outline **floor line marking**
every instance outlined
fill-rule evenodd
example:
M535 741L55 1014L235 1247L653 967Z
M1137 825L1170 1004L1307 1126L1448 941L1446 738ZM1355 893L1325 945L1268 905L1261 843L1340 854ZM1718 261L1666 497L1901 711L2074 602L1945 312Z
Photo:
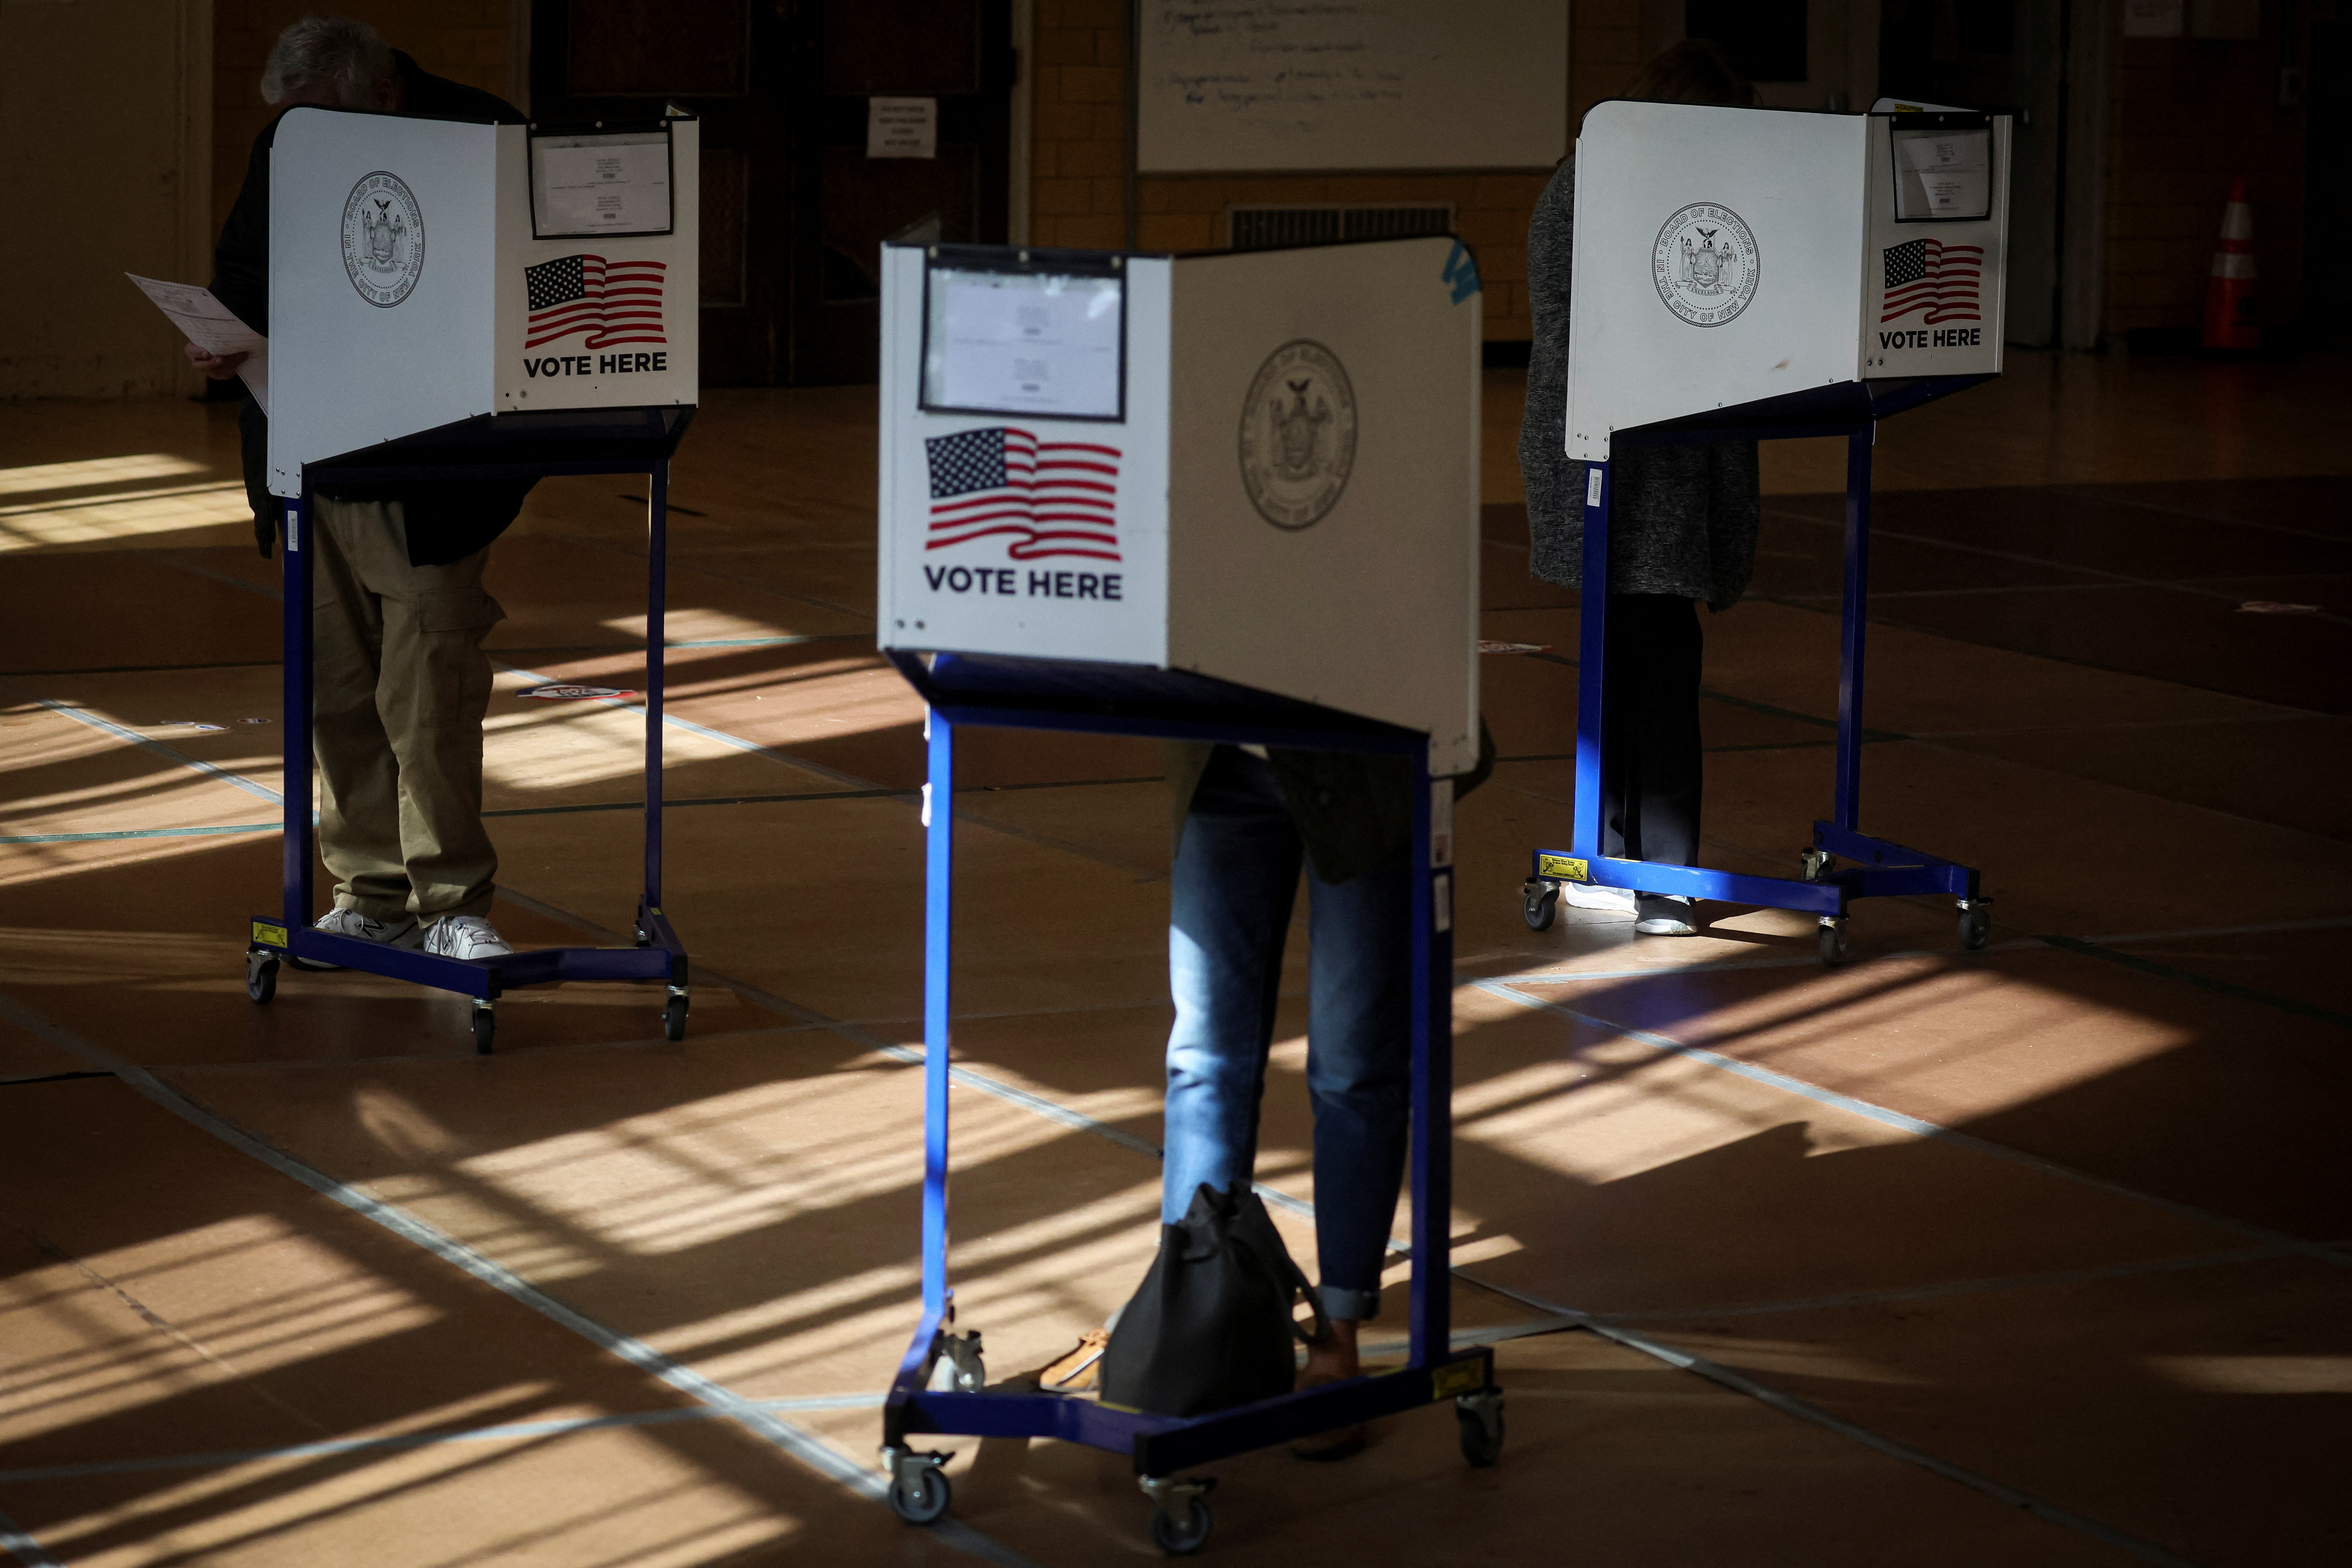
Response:
M232 835L282 831L282 821L263 824L191 826L114 831L20 835L0 837L0 845L16 845L142 839L183 837Z
M1683 1370L1691 1371L1787 1414L1820 1426L1895 1458L1912 1463L1947 1479L1953 1479L2017 1507L2026 1510L2052 1521L2085 1531L2149 1560L2168 1564L2173 1568L2197 1568L2186 1561L2163 1552L2159 1549L2046 1500L2008 1487L2003 1484L1935 1458L1930 1455L1844 1421L1815 1407L1792 1398L1719 1364L1678 1350L1612 1323L1598 1321L1587 1314L1484 1280L1457 1265L1452 1271L1457 1278L1537 1308L1562 1320L1572 1320L1573 1323L1563 1321L1562 1327L1574 1326L1585 1328L1628 1348L1634 1349ZM971 1088L1022 1106L1058 1123L1088 1131L1137 1152L1148 1152L1156 1159L1160 1151L1148 1142L1083 1113L1061 1106L1043 1097L973 1072L967 1068L950 1068L951 1078ZM756 987L714 973L712 979L730 987L747 999L755 1001L784 1015L810 1024L821 1026L898 1059L910 1063L922 1061L923 1052L915 1048L882 1040L865 1030L825 1016ZM2033 1156L2019 1154L1967 1135L1951 1132L1948 1130L1935 1129L1937 1134L1969 1144L1980 1146L2001 1156L2042 1168L2123 1194L2169 1207L2183 1208L2187 1205L2171 1205L2168 1200L2152 1199L2105 1182L2071 1172ZM1748 1066L1727 1058L1717 1058L1717 1054L1664 1040L1664 1037L1642 1037L1646 1032L1630 1031L1600 1020L1583 1019L1599 1026L1612 1028L1617 1033L1680 1055L1701 1058L1716 1058L1715 1064L1737 1071ZM1818 1089L1766 1069L1754 1069L1742 1076L1761 1076L1769 1079L1778 1079L1801 1092L1811 1089L1805 1097L1818 1100L1833 1095L1833 1091ZM1290 1211L1311 1216L1315 1213L1311 1205L1272 1189L1260 1186L1259 1190L1280 1206ZM1509 999L1537 1010L1559 1012L1581 1018L1581 1015L1573 1015L1571 1011L1542 1001L1511 993L1508 987L1496 987L1482 984L1480 988L1496 990L1507 995ZM535 900L528 900L528 904L536 906L540 911L574 926L610 935L580 918ZM166 1106L184 1115L194 1112L191 1119L200 1116L209 1121L214 1120L208 1114L198 1110L191 1103L181 1100L165 1087L149 1079L163 1094L171 1097ZM2323 1248L2316 1248L2291 1238L2280 1238L2277 1244L2279 1251L2315 1252L2331 1261L2352 1261L2337 1259ZM877 1479L862 1471L854 1471L855 1479L845 1483L878 1493L882 1486ZM1880 1119L1892 1119L1923 1129L1931 1129L1933 1125L1873 1106L1870 1110L1877 1111ZM5 998L0 998L0 1015L19 1014L26 1019L37 1019L37 1016L27 1013ZM831 1464L819 1467L834 1474L832 1467L848 1468L846 1462L824 1449L822 1457ZM238 1142L242 1137L220 1123L220 1135ZM478 1260L487 1268L504 1275L504 1269L486 1259ZM541 1298L559 1311L577 1316L550 1299ZM114 1054L90 1045L89 1050L110 1057ZM516 1279L517 1286L538 1296L533 1289ZM677 1369L682 1375L704 1382L696 1374L688 1373ZM641 1347L648 1356L658 1356L647 1347ZM1849 1101L1853 1107L1864 1107L1867 1102ZM1391 1250L1398 1250L1401 1244L1391 1241ZM2189 1210L2200 1218L2208 1217L2194 1210ZM2252 1229L2252 1227L2231 1225L2231 1228ZM461 1244L446 1241L451 1247L460 1247ZM360 1200L373 1205L376 1201L363 1198ZM1836 1096L1835 1100L1843 1100L1849 1097ZM275 1151L268 1151L263 1155L267 1158ZM186 1110L179 1110L182 1105L188 1106ZM133 1087L145 1088L133 1081ZM380 1218L377 1223L389 1223ZM37 1028L36 1033L47 1032ZM131 1071L140 1072L133 1067ZM290 1167L294 1162L287 1161ZM131 1081L126 1074L126 1081ZM410 1222L421 1226L421 1222Z
M1835 1091L1738 1058L1583 1013L1524 993L1496 980L1456 982L1533 1010L1562 1016L1668 1055L1677 1056L1919 1136L1936 1139L2249 1237L2263 1245L2344 1268L2352 1268L2352 1254L2136 1189L2114 1181ZM1032 1110L1046 1119L1159 1160L1160 1146L1127 1131L966 1067L950 1064L950 1079ZM840 1020L741 981L706 969L709 979L799 1023L820 1027L911 1066L925 1059L922 1047L890 1042L853 1023ZM536 912L601 938L618 941L618 935L553 905L502 891ZM1269 1188L1259 1188L1281 1206L1311 1215L1312 1207Z
M0 1513L0 1549L5 1549L25 1568L63 1568L59 1562L40 1546L39 1542L5 1513Z
M1936 536L1888 529L1874 521L1869 526L1872 538L1891 540L2105 579L2104 583L2064 585L2084 588L2126 585L2167 590L2225 601L2239 598L2237 594L2189 586L2189 581L2150 578L1980 545L1963 543ZM1822 529L1843 529L1843 522L1768 507L1764 510L1779 518ZM1806 597L1832 598L1835 595L1822 595Z
M2312 722L2315 716L2310 710L2290 710L2272 713L2231 714L2157 720L2121 721L1935 731L1916 730L1908 732L1915 741L1935 741L2031 734L2171 729L2213 725L2293 722Z
M174 1469L223 1468L249 1463L433 1447L446 1444L520 1440L590 1431L725 1418L725 1413L707 1405L655 1411L614 1414L601 1416L523 1422L453 1431L363 1438L331 1439L278 1447L190 1453L0 1470L0 1485ZM746 1403L773 1413L878 1407L886 1401L882 1394L752 1400Z
M2125 933L2094 934L2080 940L2112 945L2212 936L2231 936L2331 929L2352 926L2352 915L2323 918L2168 931Z
M677 717L665 710L662 721L667 725L775 763L811 773L854 790L886 792L892 795L919 795L919 791L893 791L877 783L753 741ZM1111 857L1067 840L1029 830L960 807L955 812L956 820L1071 854L1133 875L1138 881L1165 880L1165 873ZM645 716L646 705L618 697L589 700L606 707ZM527 679L544 682L550 678L493 659L494 668Z
M178 558L163 551L134 547L128 552L159 564L173 567L223 584L257 594L282 602L282 593L274 589L265 589L248 580L236 575Z
M2152 501L2105 493L2111 486L2102 480L2056 484L2049 488L2063 491L2089 492L2089 499L2207 522L2263 530L2334 544L2343 543L2342 536L2221 513L2163 506ZM2338 479L2342 476L2312 476Z
M1931 1138L2254 1239L2342 1268L2352 1268L2352 1257L2325 1245L2146 1192L2040 1156L1917 1118L1730 1056L1573 1009L1493 981L1475 981L1474 987L1533 1010L1550 1013L1650 1047L1659 1053L1682 1058L1919 1137Z
M1475 1284L1563 1320L1574 1320L1597 1335L1761 1402L1780 1413L1818 1426L2047 1521L2074 1530L2165 1568L2198 1568L2189 1560L2038 1495L2022 1490L1843 1418L1714 1361L1549 1300L1488 1281L1458 1268L1456 1274Z
M2023 1275L1978 1279L1906 1287L1894 1287L1757 1303L1665 1309L1597 1314L1597 1320L1615 1323L1634 1323L1692 1319L1768 1316L1902 1301L2008 1292L2221 1268L2297 1256L2289 1249L2274 1245L2210 1253Z
M36 697L30 700L35 705L131 743L188 769L231 785L275 804L283 805L283 797L276 791L101 717L83 708L58 700Z
M1713 960L1686 964L1645 966L1612 970L1545 970L1518 972L1485 977L1504 984L1564 984L1582 980L1662 978L1736 971L1818 966L1817 955L1772 958ZM2067 940L2106 945L2332 929L2352 926L2352 917L2328 917L2316 919L2189 929L2095 935ZM1853 955L1841 969L1895 959L1924 958L1952 959L1975 956L1947 948L1895 950ZM2045 936L2025 936L1992 943L1979 952L2026 952L2056 944ZM1570 922L1578 925L1601 925L1617 922L1607 920Z
M600 1322L532 1285L519 1275L403 1209L341 1183L213 1112L127 1058L69 1031L5 996L0 996L0 1017L118 1077L156 1105L331 1201L412 1244L733 1421L820 1474L870 1500L882 1500L888 1487L878 1472L851 1461L814 1434L766 1410L643 1342ZM930 1527L936 1539L1003 1568L1035 1568L1029 1559L951 1517Z
M1581 1328L1853 1440L2061 1525L2079 1531L2168 1568L2199 1568L2190 1562L2041 1497L2030 1494L1842 1419L1706 1358L1698 1357L1610 1321L1495 1284L1456 1264L1451 1275L1549 1313L1559 1329ZM1050 1120L1158 1158L1160 1151L1135 1135L1022 1089L951 1065L950 1079L1037 1111ZM740 995L805 1023L827 1028L907 1063L920 1062L924 1053L913 1047L880 1040L866 1031L744 983L712 974ZM1970 1137L1937 1129L1940 1135L2159 1205L2179 1207ZM1313 1205L1255 1182L1255 1190L1274 1205L1312 1218ZM2315 1251L2331 1262L2352 1263L2288 1237L2252 1252L2282 1254ZM580 927L589 923L543 904L542 911ZM1541 1010L1567 1011L1516 994L1512 999ZM1555 1331L1521 1325L1513 1337ZM1409 1256L1409 1247L1392 1237L1388 1250ZM1693 1047L1673 1046L1679 1054L1714 1056ZM1736 1069L1744 1066L1721 1058L1717 1063ZM1822 1098L1833 1091L1813 1089L1808 1098ZM1800 1081L1769 1074L1803 1090ZM1922 1129L1932 1125L1901 1117Z
M2352 1015L2109 948L2099 943L2062 935L2044 934L2035 940L2061 951L2093 958L2139 973L2200 988L2218 994L2343 1027L2352 1027Z

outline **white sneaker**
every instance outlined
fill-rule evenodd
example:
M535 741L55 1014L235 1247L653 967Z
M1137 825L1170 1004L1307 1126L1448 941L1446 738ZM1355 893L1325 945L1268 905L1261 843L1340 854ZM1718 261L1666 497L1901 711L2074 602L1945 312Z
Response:
M486 918L471 915L455 915L443 918L431 925L425 936L424 950L430 954L469 961L479 961L511 955L513 950L504 942Z
M315 930L411 951L420 948L425 941L424 932L413 917L394 921L378 921L351 908L336 907L312 922ZM321 971L335 971L344 967L314 959L295 960L299 967Z
M1589 883L1561 881L1556 885L1559 888L1561 901L1573 908L1615 913L1631 917L1635 911L1635 895L1631 890Z
M1650 895L1634 926L1637 933L1646 935L1693 936L1697 934L1693 900L1679 896Z

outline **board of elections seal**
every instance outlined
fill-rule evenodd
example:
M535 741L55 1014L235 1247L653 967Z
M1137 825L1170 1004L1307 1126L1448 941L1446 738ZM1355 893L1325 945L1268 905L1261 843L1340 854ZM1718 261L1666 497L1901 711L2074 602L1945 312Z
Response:
M396 307L411 293L420 277L425 259L425 236L418 204L410 189L397 175L378 171L366 175L353 188L347 200L341 226L341 248L347 272L357 292L372 305L385 308Z
M1685 206L1667 218L1654 247L1654 282L1664 305L1684 321L1703 328L1721 325L1738 317L1754 297L1760 272L1760 257L1751 229L1736 213L1717 204L1701 203Z
M1244 486L1259 514L1277 528L1295 531L1313 526L1331 510L1343 492L1352 468L1357 438L1356 405L1351 384L1338 358L1321 343L1301 338L1281 345L1266 359L1251 384L1242 413L1239 439L1240 468Z

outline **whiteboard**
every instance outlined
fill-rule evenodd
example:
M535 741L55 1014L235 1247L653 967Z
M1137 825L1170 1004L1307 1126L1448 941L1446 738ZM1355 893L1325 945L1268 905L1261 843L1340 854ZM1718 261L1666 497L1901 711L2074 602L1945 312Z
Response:
M1138 168L1140 173L1349 169L1551 168L1568 153L1568 0L1139 0Z

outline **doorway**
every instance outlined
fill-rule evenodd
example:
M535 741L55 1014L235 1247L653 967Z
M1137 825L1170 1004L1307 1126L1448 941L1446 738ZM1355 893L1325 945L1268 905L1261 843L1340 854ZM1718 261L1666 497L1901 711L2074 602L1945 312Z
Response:
M2065 126L2067 0L1882 0L1878 90L1887 98L2013 113L2006 326L2007 341L2027 347L2054 347L2059 334Z
M1009 0L533 0L531 56L532 118L550 124L651 116L671 102L701 118L700 350L706 385L870 383L878 370L878 247L893 237L1000 244L1006 237L1013 57ZM936 141L932 157L867 157L869 101L877 97L935 100Z

